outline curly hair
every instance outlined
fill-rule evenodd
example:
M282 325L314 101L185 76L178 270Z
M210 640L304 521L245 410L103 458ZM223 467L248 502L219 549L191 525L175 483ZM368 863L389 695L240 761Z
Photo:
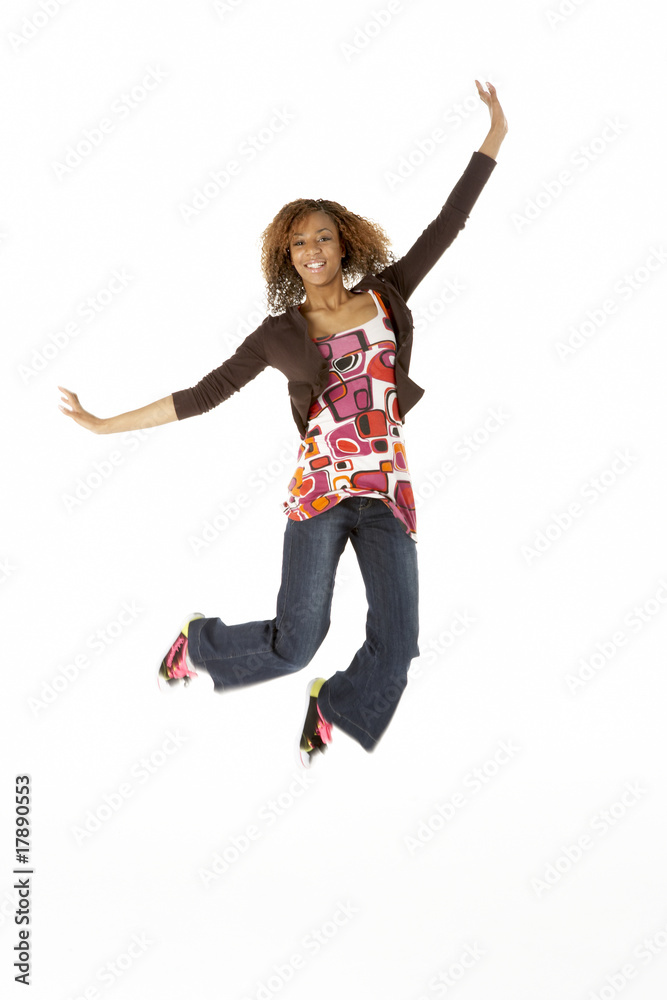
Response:
M395 261L387 235L381 227L372 221L348 211L346 207L337 202L323 199L305 199L301 198L285 204L262 233L261 256L261 269L267 285L267 302L269 312L282 312L292 305L299 305L304 299L304 287L301 278L291 262L289 250L289 239L294 224L310 212L323 211L333 219L338 229L339 236L345 247L345 254L341 259L341 268L343 279L350 279L351 284L365 275L376 273Z

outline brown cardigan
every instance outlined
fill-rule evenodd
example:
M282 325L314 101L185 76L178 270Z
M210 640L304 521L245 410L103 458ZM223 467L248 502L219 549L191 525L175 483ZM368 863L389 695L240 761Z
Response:
M328 366L308 333L306 320L295 304L278 315L266 317L258 327L246 337L232 356L190 388L177 391L172 394L178 420L206 412L228 398L269 366L279 369L287 377L293 417L301 435L305 432L311 403L327 385ZM464 227L471 210L496 165L496 160L475 150L462 175L436 218L431 222L404 256L375 275L368 274L349 290L353 292L376 290L388 308L396 334L396 388L401 419L420 399L425 391L408 376L413 334L413 319L406 302L419 284Z

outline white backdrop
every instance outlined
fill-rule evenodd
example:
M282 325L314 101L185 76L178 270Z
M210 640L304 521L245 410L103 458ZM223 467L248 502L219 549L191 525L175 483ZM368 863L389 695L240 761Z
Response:
M0 549L3 625L2 859L0 866L0 973L4 996L24 995L14 976L20 929L29 928L31 997L52 1000L339 998L502 1000L664 1000L667 979L665 643L667 599L664 296L667 253L660 4L611 0L445 4L435 1L319 4L262 0L209 2L6 0L1 11L3 111L0 262L3 291L3 527ZM350 546L340 564L330 634L307 670L269 684L183 703L160 696L156 666L186 613L197 610L230 623L273 617L280 576L285 494L299 446L283 376L270 369L209 414L138 434L94 437L58 412L61 383L100 417L132 409L193 384L224 360L265 315L259 235L284 202L302 196L332 198L383 225L400 256L434 218L489 128L473 79L495 83L510 130L466 227L409 301L416 323L411 375L427 392L405 423L408 457L418 501L421 651L392 724L372 755L341 733L310 772L300 772L294 756L306 682L345 666L364 637L365 594ZM31 868L15 859L15 776L31 776ZM29 870L30 896L20 905L14 868Z

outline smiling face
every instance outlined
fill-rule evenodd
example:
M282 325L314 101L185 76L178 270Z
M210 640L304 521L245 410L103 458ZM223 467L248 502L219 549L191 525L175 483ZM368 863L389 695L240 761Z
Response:
M290 237L289 250L292 263L305 284L310 283L318 287L330 283L340 271L341 260L346 250L339 238L337 228L333 219L325 211L313 211L295 221Z

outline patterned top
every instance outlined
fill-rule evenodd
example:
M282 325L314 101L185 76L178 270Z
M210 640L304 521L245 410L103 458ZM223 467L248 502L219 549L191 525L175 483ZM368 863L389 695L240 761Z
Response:
M296 470L289 484L289 498L282 504L289 519L304 520L313 517L352 495L365 495L383 500L402 523L407 533L416 541L416 513L398 407L395 378L396 338L389 314L378 294L370 290L377 307L376 316L362 327L355 327L314 341L329 366L328 384L310 407L307 426L299 448Z

